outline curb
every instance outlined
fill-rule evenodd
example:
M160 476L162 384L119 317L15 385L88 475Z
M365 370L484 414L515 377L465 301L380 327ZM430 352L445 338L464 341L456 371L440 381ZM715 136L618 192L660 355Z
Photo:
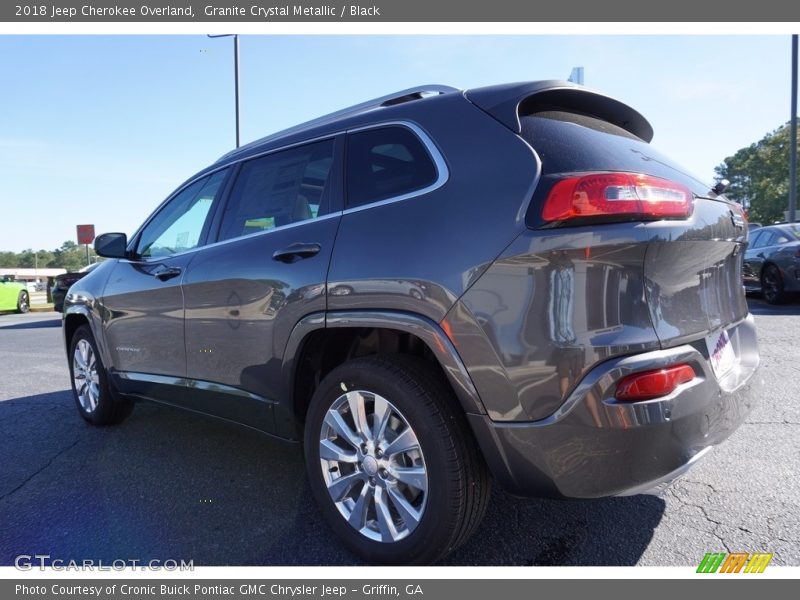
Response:
M55 312L53 306L54 305L48 305L44 306L29 306L29 313L38 313Z

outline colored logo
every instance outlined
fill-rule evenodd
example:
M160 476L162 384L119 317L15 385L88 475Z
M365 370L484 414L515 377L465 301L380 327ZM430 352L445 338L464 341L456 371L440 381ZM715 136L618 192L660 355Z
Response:
M697 569L696 573L737 573L741 572L748 573L763 573L773 556L773 553L706 553L703 559Z

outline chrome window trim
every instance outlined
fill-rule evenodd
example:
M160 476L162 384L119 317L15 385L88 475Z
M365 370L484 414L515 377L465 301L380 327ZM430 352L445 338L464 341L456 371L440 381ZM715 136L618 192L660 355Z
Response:
M542 162L538 153L525 138L517 133L516 138L525 145L532 155L536 165L536 172L531 186L528 191L527 198L520 207L516 219L518 224L521 223L525 226L528 212L535 192L540 182L542 175Z
M162 209L168 203L185 189L201 179L212 176L219 171L229 168L233 169L245 162L266 156L273 153L291 149L296 147L328 140L328 139L335 140L336 137L345 133L343 130L332 134L329 134L290 144L238 159L224 164L202 173L187 181L174 191L163 201L157 206L144 222L131 236L130 241L134 240L150 222ZM207 247L213 244L206 244L198 247ZM134 262L152 262L150 261L138 260ZM279 227L287 227L295 224L290 224ZM168 257L180 255L174 254ZM187 252L183 252L179 254L185 254Z
M237 151L244 150L250 146L257 147L258 142L266 144L287 136L300 134L312 128L330 124L338 120L353 117L386 108L385 103L390 100L394 100L418 93L422 99L432 96L436 96L456 92L466 92L450 86L435 84L421 86L413 87L376 98L336 111L274 133L237 149L231 151L220 157L220 161L232 157Z
M449 179L449 170L441 152L427 132L414 122L406 120L391 120L351 128L296 142L237 159L212 169L187 181L167 197L151 214L130 238L132 242L166 204L185 189L199 180L211 176L222 169L233 168L242 163L301 146L328 140L334 140L339 136L374 129L396 126L403 127L411 131L421 142L433 161L437 171L437 178L432 184L415 191L332 213L315 218L280 226L260 232L205 244L181 252L147 260L143 259L119 259L127 263L146 264L155 263L225 244L303 225L401 201L429 193L443 186ZM342 199L346 202L346 197Z
M289 144L243 157L225 164L225 166L229 166L236 165L266 156L271 154L288 150L298 147L328 140L335 140L338 136L343 135L346 131L338 131L336 132L327 134Z
M410 121L394 120L348 129L347 134L356 133L367 130L389 127L403 127L410 130L420 141L434 163L437 173L437 177L435 181L426 187L403 194L376 201L355 207L344 209L343 214L345 215L405 200L426 194L436 190L443 186L449 179L449 170L445 160L435 143L425 131L418 125ZM347 199L345 189L345 205Z
M308 219L280 226L270 229L215 242L192 248L181 252L160 257L152 260L134 259L119 259L125 262L139 264L151 264L165 261L177 257L193 253L210 248L219 246L243 240L266 235L278 231L283 231L287 229L319 222L336 217L337 218L341 217L343 211L336 212L327 214L320 217Z

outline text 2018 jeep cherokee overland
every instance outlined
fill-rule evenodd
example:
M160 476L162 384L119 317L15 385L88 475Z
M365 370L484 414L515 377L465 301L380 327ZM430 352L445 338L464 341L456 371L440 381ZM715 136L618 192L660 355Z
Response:
M404 91L290 129L231 152L181 185L131 237L108 233L95 241L98 254L111 258L72 287L66 300L63 326L77 407L87 421L99 425L119 422L129 414L133 399L145 398L217 416L290 440L304 440L309 484L329 524L351 549L373 562L431 562L464 542L480 523L489 496L489 473L515 494L581 498L640 493L662 488L738 427L750 407L750 382L759 361L755 332L742 289L741 262L748 232L741 208L709 189L651 148L652 128L638 112L607 96L565 82L535 82L462 91L440 86Z

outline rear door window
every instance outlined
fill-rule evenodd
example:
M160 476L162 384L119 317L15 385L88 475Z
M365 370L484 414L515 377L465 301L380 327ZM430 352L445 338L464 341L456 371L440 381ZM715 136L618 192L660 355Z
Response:
M760 238L763 232L761 231L757 231L756 233L752 233L750 236L749 244L749 248L756 248Z
M774 245L775 235L772 231L762 231L760 235L753 245L753 248L760 248L769 246Z
M225 240L270 230L279 227L320 217L329 211L329 183L334 154L334 140L330 139L277 152L244 162L237 177L222 219L219 240Z
M424 145L414 132L404 127L391 126L371 129L350 134L347 143L347 207L356 207L375 202L399 197L421 191L436 182L438 175L436 165Z

